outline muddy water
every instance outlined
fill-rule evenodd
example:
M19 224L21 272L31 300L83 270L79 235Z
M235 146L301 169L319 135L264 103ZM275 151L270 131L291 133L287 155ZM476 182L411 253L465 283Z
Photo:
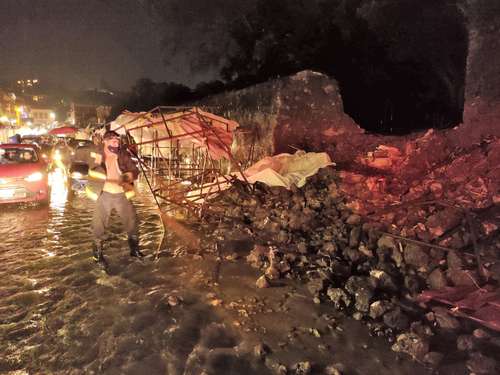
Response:
M0 207L0 373L27 374L267 374L283 372L282 364L290 369L296 362L309 361L313 366L313 373L322 373L325 366L335 363L342 363L347 374L418 374L426 371L404 358L398 358L383 340L370 337L366 328L357 322L339 317L327 306L314 305L309 294L300 286L288 281L269 289L259 290L254 287L258 274L240 259L223 261L219 269L213 255L207 253L170 256L183 245L170 236L158 262L149 258L143 261L132 260L128 255L126 237L120 233L120 224L114 220L105 253L111 265L111 275L106 275L96 267L90 259L91 237L90 226L93 204L80 196L69 197L63 186L53 189L50 207ZM154 206L148 196L144 195L136 200L144 252L151 255L156 250L162 231ZM260 356L254 349L260 342L268 346L268 355ZM244 255L246 249L236 246L231 250ZM214 270L219 270L217 282L214 278Z

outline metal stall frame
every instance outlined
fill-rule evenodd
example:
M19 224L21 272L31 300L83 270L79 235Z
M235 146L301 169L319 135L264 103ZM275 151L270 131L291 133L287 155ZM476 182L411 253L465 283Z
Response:
M221 186L232 183L234 177L223 171L223 159L230 163L229 166L247 182L240 163L236 161L231 152L231 145L224 141L219 133L221 125L225 127L225 133L231 133L230 124L238 126L235 122L202 110L198 107L182 107L158 106L147 112L137 114L114 129L119 132L122 128L130 142L129 149L133 150L137 158L148 186L161 212L165 214L175 210L185 210L189 215L202 219L206 211L210 210L213 204L208 202L208 198L215 194L220 194L225 190ZM185 121L200 128L193 131L188 131L181 133L174 133L171 128L175 121ZM221 150L225 157L216 160L211 153L214 145ZM145 129L154 129L153 137L145 139L143 135ZM188 141L194 137L198 137L198 142L192 141L189 147L181 146L181 141ZM159 129L165 129L164 136L159 135ZM131 136L133 131L137 137ZM196 124L191 121L196 118ZM215 120L219 128L214 125Z

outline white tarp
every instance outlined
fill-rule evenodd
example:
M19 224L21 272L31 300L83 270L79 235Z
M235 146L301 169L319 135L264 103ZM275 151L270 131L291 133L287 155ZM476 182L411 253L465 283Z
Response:
M293 184L301 188L306 182L307 178L317 173L320 168L335 165L331 160L327 153L308 153L299 150L294 154L285 153L269 157L265 157L243 172L249 182L254 183L259 181L269 186L283 186L289 190Z
M327 153L307 153L300 150L293 154L285 153L269 157L265 157L244 171L245 176L248 182L253 183L258 181L270 186L281 186L289 189L294 185L301 187L305 185L307 178L314 175L322 168L334 165ZM219 179L219 186L210 186L214 183L207 183L207 186L203 188L203 192L208 196L212 197L216 195L221 191L230 188L231 184L225 179L221 177ZM191 196L199 196L201 190L197 190L190 192L187 196L187 200ZM245 179L238 173L233 175L242 181ZM195 202L198 203L204 203L203 198Z

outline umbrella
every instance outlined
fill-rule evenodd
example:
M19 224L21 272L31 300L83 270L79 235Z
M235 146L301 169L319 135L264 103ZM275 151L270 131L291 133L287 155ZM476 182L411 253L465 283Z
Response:
M53 135L65 135L74 134L79 130L73 127L65 126L63 127L55 128L50 130L48 133L48 134Z

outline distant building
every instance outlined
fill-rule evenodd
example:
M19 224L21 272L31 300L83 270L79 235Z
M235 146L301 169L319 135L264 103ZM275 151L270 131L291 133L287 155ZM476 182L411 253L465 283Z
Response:
M35 88L39 87L40 83L39 79L33 78L35 79L25 79L17 80L16 83L16 87L20 92L24 93L27 91L31 91Z
M69 112L68 121L73 125L80 127L84 127L101 124L105 123L109 117L111 112L111 106L101 105L83 104L71 103Z
M17 122L16 103L16 94L10 93L0 90L0 123L7 123L12 124Z
M45 126L52 125L56 119L55 110L50 108L41 108L31 107L30 110L29 116L31 120L33 126Z

